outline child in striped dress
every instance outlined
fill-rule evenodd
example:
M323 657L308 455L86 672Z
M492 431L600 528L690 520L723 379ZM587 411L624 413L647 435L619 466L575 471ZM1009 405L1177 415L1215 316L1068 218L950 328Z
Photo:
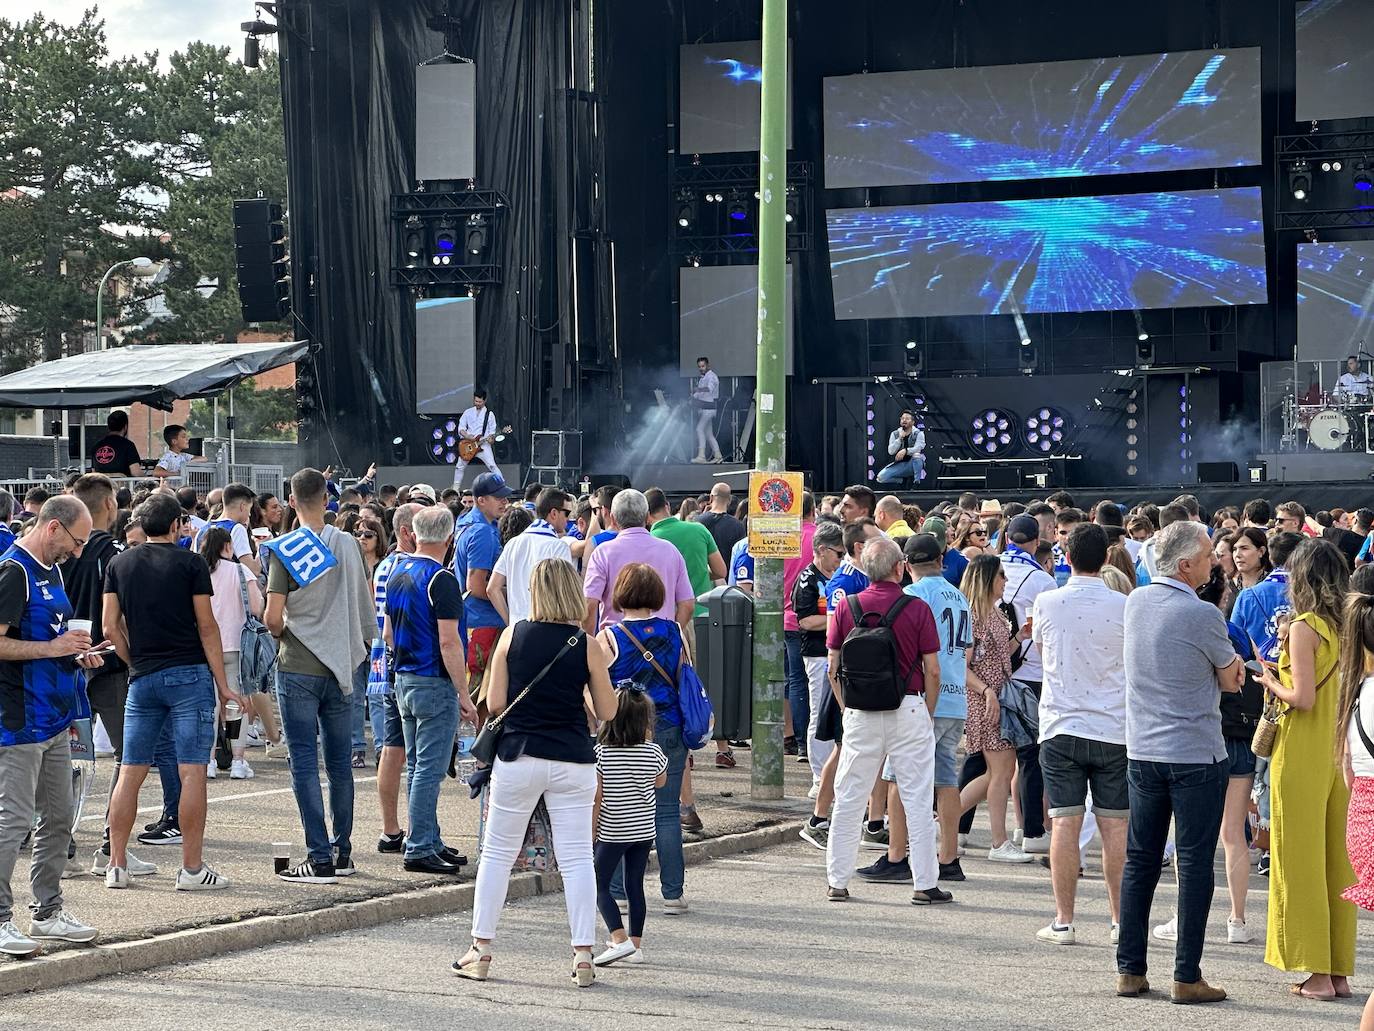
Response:
M596 749L598 782L593 824L594 856L598 907L612 937L606 949L593 960L598 967L624 960L643 962L641 946L646 909L643 880L655 834L655 789L666 783L667 759L662 749L652 741L655 707L644 692L632 686L620 689L616 716L602 727ZM612 877L623 860L624 864L624 888L628 902L630 927L627 934L617 902L610 890Z

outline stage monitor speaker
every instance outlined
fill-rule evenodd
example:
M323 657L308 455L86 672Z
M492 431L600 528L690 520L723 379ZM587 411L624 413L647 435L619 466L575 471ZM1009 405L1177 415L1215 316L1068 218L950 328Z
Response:
M531 467L539 469L580 469L582 462L582 446L581 433L577 431L546 431L533 431L531 438Z
M475 133L476 69L472 62L424 64L416 68L416 133L415 137L416 177L421 180L473 180L477 178Z
M415 302L416 336L415 364L416 386L416 413L423 415L458 415L470 406L475 385L475 299L466 297L421 299Z
M1198 483L1240 483L1239 471L1236 462L1198 462Z
M1020 470L1016 465L1006 466L993 465L988 468L986 474L986 490L1019 490L1021 486Z

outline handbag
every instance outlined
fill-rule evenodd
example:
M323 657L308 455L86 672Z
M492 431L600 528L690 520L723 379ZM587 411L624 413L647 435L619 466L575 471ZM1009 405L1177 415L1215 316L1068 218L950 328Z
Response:
M488 720L475 739L470 750L474 758L488 766L493 766L506 719L512 710L528 695L531 690L551 669L583 636L584 632L579 628L565 643L558 653L549 662L523 689L501 714Z
M251 613L244 572L241 566L239 583L244 615L244 623L240 637L240 689L247 693L266 689L265 685L269 683L277 665L277 644L265 624Z
M1266 692L1264 707L1260 715L1251 743L1251 749L1257 758L1272 758L1280 722L1289 709L1280 699ZM1319 690L1334 673L1339 663L1333 663L1332 667L1318 684L1316 690Z

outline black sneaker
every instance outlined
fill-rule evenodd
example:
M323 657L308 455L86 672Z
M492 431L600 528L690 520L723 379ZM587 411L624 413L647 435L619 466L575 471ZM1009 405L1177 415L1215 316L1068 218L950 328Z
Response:
M288 882L316 884L330 884L337 883L336 870L332 863L317 864L307 859L299 864L277 874L278 878Z
M1257 864L1256 871L1259 875L1267 877L1270 875L1270 852L1266 850L1261 855Z
M351 857L351 853L341 853L336 850L334 866L334 872L337 877L346 877L353 876L356 872L356 867L352 861Z
M869 866L856 870L857 876L867 881L880 882L909 882L911 878L911 872L908 860L904 858L900 862L894 863L889 860L888 856L883 855L875 862Z
M912 900L913 905L922 906L949 903L953 901L953 895L937 887L924 890L918 890L913 893Z
M405 832L401 831L394 836L383 833L379 838L377 844L377 851L384 854L391 853L398 854L404 852Z
M967 880L957 857L951 863L939 863L939 874L938 879L942 881L954 881L959 882Z
M158 845L181 845L183 841L182 833L178 825L168 822L159 822L152 829L138 835L137 839L140 844L153 846Z

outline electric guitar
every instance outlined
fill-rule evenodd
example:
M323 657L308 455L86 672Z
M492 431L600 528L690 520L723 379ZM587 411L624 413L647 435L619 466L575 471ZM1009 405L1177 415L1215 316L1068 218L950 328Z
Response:
M483 445L497 440L513 430L512 425L508 425L485 437L477 439L463 439L458 442L457 453L460 459L466 462L472 461L477 455Z

